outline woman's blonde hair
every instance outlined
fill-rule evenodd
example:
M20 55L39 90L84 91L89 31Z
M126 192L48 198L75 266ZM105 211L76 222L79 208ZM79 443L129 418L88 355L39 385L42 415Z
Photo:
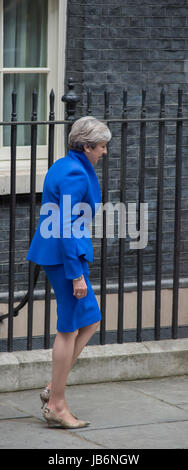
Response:
M87 116L79 119L72 124L71 132L69 133L68 142L69 149L80 151L84 151L84 143L94 148L100 142L108 142L111 138L111 133L109 129L106 124L95 118L91 116Z

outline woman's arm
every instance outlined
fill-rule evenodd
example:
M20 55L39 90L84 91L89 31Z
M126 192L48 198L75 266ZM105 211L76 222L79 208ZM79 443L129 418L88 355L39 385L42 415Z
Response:
M83 274L83 270L81 261L78 255L78 251L79 239L75 238L72 230L72 226L78 216L79 215L73 215L72 210L74 205L78 203L83 201L83 198L87 191L88 185L87 177L85 173L80 170L76 168L70 171L63 180L60 189L60 225L61 227L60 232L61 244L63 253L65 274L66 278L71 279L75 279Z

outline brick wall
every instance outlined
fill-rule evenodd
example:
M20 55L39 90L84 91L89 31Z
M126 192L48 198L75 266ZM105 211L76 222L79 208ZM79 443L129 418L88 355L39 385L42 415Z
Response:
M28 284L28 263L25 259L29 246L29 216L30 212L29 205L29 195L18 195L16 201L15 228L15 274L14 278L15 282L15 292L20 291L26 291ZM0 199L0 242L0 300L1 298L1 294L7 294L9 285L9 218L10 196L1 196ZM36 209L37 221L39 217L41 194L37 194L36 201ZM44 288L44 275L42 271L37 284L37 289L41 289ZM2 301L7 299L2 297Z
M92 115L103 118L104 106L104 90L110 91L110 117L119 117L122 112L122 89L128 89L128 116L140 115L141 93L142 88L147 90L146 109L149 116L159 116L160 90L164 87L166 94L166 113L176 117L177 110L177 91L180 86L183 90L184 112L187 116L188 94L188 4L186 0L96 0L96 2L89 0L80 1L70 0L68 4L67 65L66 75L75 77L76 89L82 94L81 111L83 116L86 112L86 92L89 88L92 92ZM163 250L163 279L171 278L173 270L174 212L175 178L175 126L169 122L166 133L166 147L164 177ZM146 172L145 187L145 201L149 203L149 242L144 251L144 277L146 281L154 278L155 268L157 169L158 154L157 145L158 130L155 124L149 123L147 128ZM180 273L182 277L186 277L188 272L188 169L187 160L188 130L185 124L183 142L183 177L182 210L181 259ZM126 198L126 202L138 202L138 183L139 129L135 124L129 126L127 170L128 176ZM113 135L108 157L109 161L109 199L113 202L119 201L119 179L120 127L116 124L111 127ZM116 283L118 268L118 238L108 241L108 278ZM125 254L125 280L133 283L136 279L136 252L129 249L129 242L127 238ZM99 246L96 250L96 267L100 264ZM101 166L96 171L101 177ZM98 246L96 240L93 245Z

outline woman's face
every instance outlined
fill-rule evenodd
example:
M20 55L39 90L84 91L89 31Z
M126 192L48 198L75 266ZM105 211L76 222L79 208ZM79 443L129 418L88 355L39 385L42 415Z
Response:
M95 165L99 162L98 161L102 156L107 154L107 143L105 142L99 142L93 150L89 145L84 145L84 152L88 159L90 160L91 164Z

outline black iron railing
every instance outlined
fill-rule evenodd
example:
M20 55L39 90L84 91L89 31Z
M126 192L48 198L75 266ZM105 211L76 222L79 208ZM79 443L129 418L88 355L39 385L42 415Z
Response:
M173 263L173 290L171 338L178 338L178 315L180 248L182 169L182 131L183 123L188 121L188 117L184 117L182 111L182 90L178 91L177 117L165 116L165 91L161 90L159 116L146 116L146 93L143 89L142 98L141 113L139 117L129 117L127 107L127 92L123 90L123 108L121 118L110 118L110 93L104 92L104 114L103 118L113 130L113 123L119 123L121 130L120 168L120 202L126 204L127 160L127 143L129 124L134 123L140 127L138 186L138 207L145 201L144 193L145 189L145 164L147 137L147 123L155 123L158 131L158 153L157 196L156 211L157 217L156 230L155 299L154 336L155 340L160 340L161 324L161 295L162 261L163 215L164 158L165 154L165 131L167 122L176 123L176 173L175 196L175 211ZM16 90L12 94L12 109L11 122L0 122L0 126L11 126L11 138L10 147L11 151L10 194L10 220L9 243L9 294L8 313L1 315L1 321L8 317L8 327L7 350L12 352L14 335L13 326L13 319L23 307L28 302L27 337L27 349L32 350L33 320L33 307L34 291L41 268L29 262L28 291L18 306L14 307L15 234L16 186L16 148L17 126L22 125L31 126L31 157L30 180L30 219L29 242L35 233L36 217L36 170L37 148L37 126L44 125L48 127L48 168L52 165L54 158L54 134L55 126L60 125L65 127L67 133L75 119L76 105L80 98L74 93L74 82L70 79L68 92L62 99L66 104L67 117L61 121L55 120L54 109L54 94L52 89L50 96L50 112L48 121L37 121L37 91L33 92L33 104L31 120L26 122L17 121L16 110ZM100 344L106 344L106 301L108 288L107 283L107 251L106 212L103 211L103 237L101 241L100 290L100 305L102 316L100 331ZM126 263L125 252L125 238L119 238L119 265L117 282L118 286L118 317L116 337L116 341L121 344L124 340L124 332L123 325ZM143 286L143 249L137 249L137 315L136 338L138 342L142 341L142 308ZM44 336L44 348L50 348L50 310L51 290L47 278L45 284L45 313ZM108 158L104 158L102 165L102 200L104 205L108 200L109 181L108 166ZM92 96L90 90L87 94L87 115L92 114ZM138 231L140 227L140 211L138 217Z

